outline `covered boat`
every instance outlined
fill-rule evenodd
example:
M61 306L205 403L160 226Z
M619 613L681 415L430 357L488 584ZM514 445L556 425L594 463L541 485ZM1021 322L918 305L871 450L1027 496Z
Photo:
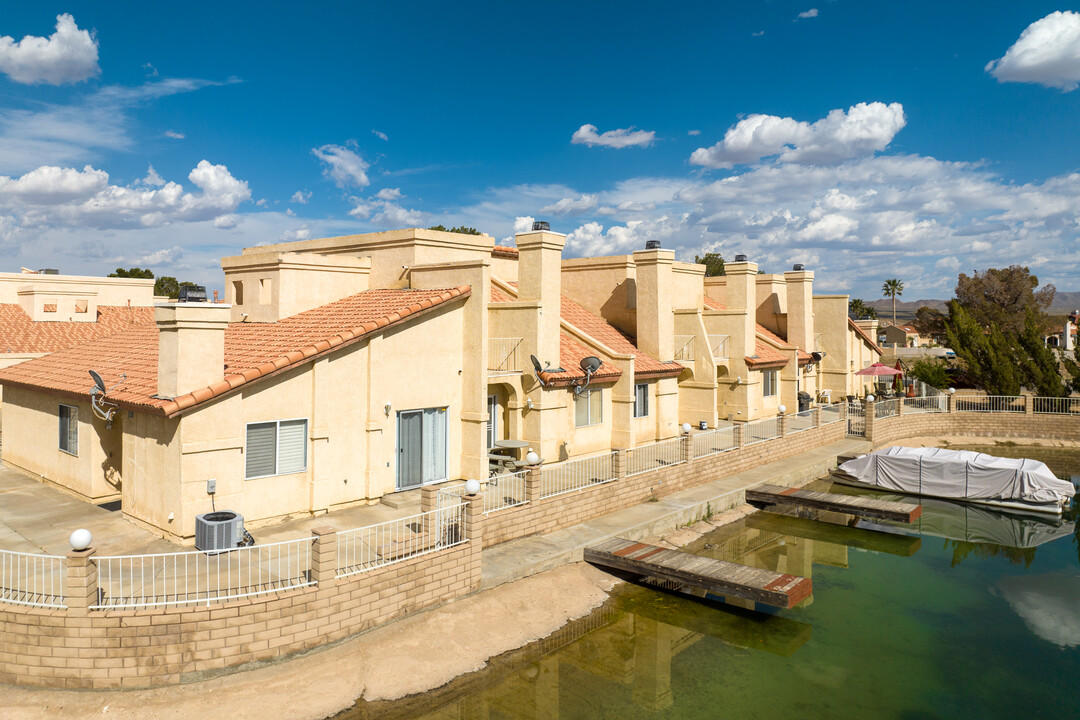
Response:
M987 504L1013 510L1059 514L1076 492L1072 483L1057 478L1043 462L1027 459L1003 458L970 451L895 446L855 458L840 465L836 480L853 484L909 494Z

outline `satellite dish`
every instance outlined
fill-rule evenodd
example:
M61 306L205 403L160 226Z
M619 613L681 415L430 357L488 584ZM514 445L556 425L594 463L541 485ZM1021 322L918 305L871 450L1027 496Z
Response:
M541 374L544 370L539 361L535 355L530 355L530 359L534 368L535 376L541 387L546 387L546 382L542 379Z
M89 372L95 384L95 388L99 393L104 394L106 393L106 386L100 374L95 371L91 369Z
M587 356L580 361L580 368L589 376L596 373L601 366L602 362L598 357L592 356Z
M826 354L825 352L811 352L812 362L816 363L820 363L822 359Z

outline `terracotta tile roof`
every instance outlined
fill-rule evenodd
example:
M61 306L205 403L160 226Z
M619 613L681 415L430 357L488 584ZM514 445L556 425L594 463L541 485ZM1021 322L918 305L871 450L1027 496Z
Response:
M511 302L515 299L504 292L493 284L492 283L490 290L490 298L489 302Z
M882 348L860 327L850 318L848 318L848 322L849 328L853 330L858 335L874 350L880 354L884 354Z
M519 255L518 248L505 246L494 246L491 253L492 257L502 257L510 259L517 259Z
M455 288L419 290L376 290L366 291L274 323L229 323L225 333L225 366L222 379L209 386L170 400L151 396L157 393L158 335L156 323L146 323L83 345L56 352L0 371L0 384L17 385L71 394L86 395L91 385L87 370L96 369L111 387L123 372L128 375L122 385L108 395L108 399L120 405L170 416L254 381L356 341L456 298L469 296L470 288L464 285Z
M706 309L717 310L723 310L727 308L717 301L705 295L704 300L704 306Z
M98 306L97 322L48 321L34 322L19 304L0 304L0 353L50 353L86 343L96 339L130 329L133 325L153 323L153 307Z
M547 385L556 387L569 386L585 378L585 374L580 367L580 362L584 358L595 354L564 331L560 336L560 356L559 363L564 372L556 372L546 371L541 373L541 377ZM590 383L602 384L614 382L623 374L617 367L603 360L600 369L594 374Z
M638 377L660 377L677 376L685 368L677 363L665 363L639 350L631 338L614 327L601 317L596 315L570 299L562 296L561 309L562 319L619 354L630 354L635 357L634 374Z
M788 356L759 337L755 340L755 354L752 356L746 356L745 361L748 367L755 369L773 368L785 366L789 360Z

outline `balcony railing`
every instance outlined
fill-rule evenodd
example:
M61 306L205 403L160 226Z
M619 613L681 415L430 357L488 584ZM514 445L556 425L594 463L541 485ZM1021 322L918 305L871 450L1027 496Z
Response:
M729 335L708 335L710 348L715 361L725 361L729 358L728 351L728 347Z
M695 359L694 354L694 344L695 336L691 335L675 335L675 351L674 360L679 361L692 361Z
M512 373L519 372L523 369L522 360L523 351L522 346L523 338L489 338L488 369L490 373Z

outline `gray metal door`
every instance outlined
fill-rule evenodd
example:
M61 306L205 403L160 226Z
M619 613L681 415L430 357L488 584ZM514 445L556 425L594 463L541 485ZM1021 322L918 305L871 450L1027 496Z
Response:
M423 410L398 412L398 458L397 489L402 490L418 487L423 483L423 445L422 440Z

